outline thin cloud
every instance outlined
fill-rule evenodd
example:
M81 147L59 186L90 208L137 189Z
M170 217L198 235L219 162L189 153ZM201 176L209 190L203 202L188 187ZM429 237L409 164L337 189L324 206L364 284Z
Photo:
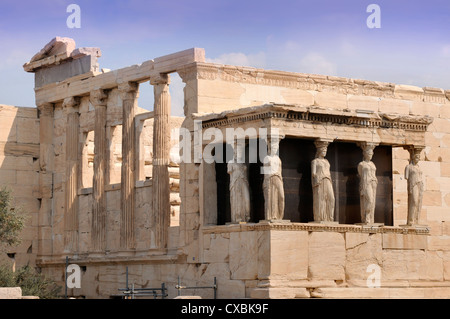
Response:
M323 56L320 54L315 52L311 52L301 59L301 64L302 72L307 73L319 74L328 75L336 75L336 69L337 69L336 65L329 61Z
M243 66L247 66L259 68L264 68L266 65L266 55L263 51L255 54L247 54L239 52L237 53L225 53L216 58L211 59L207 58L207 62L221 64L232 65Z

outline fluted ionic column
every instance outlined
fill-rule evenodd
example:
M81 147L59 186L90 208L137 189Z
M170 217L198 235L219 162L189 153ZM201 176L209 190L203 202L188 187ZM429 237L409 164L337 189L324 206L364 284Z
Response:
M105 186L106 164L107 141L106 140L106 109L107 95L103 90L99 89L100 90L95 90L90 93L90 100L95 110L94 143L94 162L93 185L93 201L92 224L91 236L92 244L92 249L95 251L103 251L106 247L106 203Z
M39 162L40 166L39 179L39 196L41 203L39 213L39 223L38 246L38 255L49 255L53 253L52 224L52 213L53 181L52 183L54 153L53 148L53 123L54 105L51 103L43 103L37 105L40 122L40 130L39 134L40 148Z
M170 198L169 175L168 168L170 160L170 109L169 76L161 74L158 78L151 79L151 83L154 87L154 96L155 102L154 106L153 161L153 169L152 173L153 179L153 211L155 219L155 224L156 228L155 235L155 243L158 248L166 248L168 239L168 229L170 225Z
M121 179L121 213L120 236L120 244L122 249L135 248L134 218L135 202L135 126L134 119L137 105L138 89L138 83L130 82L120 83L118 88L120 93L123 104L122 139L122 156Z
M79 116L78 109L80 101L78 97L69 97L64 100L63 105L67 118L66 133L66 178L65 201L65 213L64 217L65 229L65 249L68 251L78 251L78 199L77 195L78 187L79 160L78 156L79 138Z

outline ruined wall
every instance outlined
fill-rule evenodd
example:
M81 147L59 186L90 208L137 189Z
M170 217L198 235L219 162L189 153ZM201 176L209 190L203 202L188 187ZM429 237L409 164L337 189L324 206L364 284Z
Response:
M36 255L38 250L37 239L38 216L40 205L38 198L39 190L39 181L38 177L39 173L39 122L38 113L36 108L17 107L4 105L0 105L0 187L6 187L12 191L11 195L14 199L12 204L16 207L21 209L25 213L27 218L25 227L20 236L22 240L20 246L8 248L7 253L16 253L15 258L17 268L28 264L35 265ZM0 261L5 261L12 262L2 252Z

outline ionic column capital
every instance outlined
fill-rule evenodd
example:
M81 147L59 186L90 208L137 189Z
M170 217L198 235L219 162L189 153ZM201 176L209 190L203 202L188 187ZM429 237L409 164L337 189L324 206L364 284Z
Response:
M43 102L38 104L37 103L37 107L39 111L40 115L46 115L51 116L53 113L54 108L54 104L49 102Z
M327 139L319 138L314 140L314 144L317 150L318 149L323 147L327 148L332 141L331 139Z
M368 142L358 142L357 145L359 147L364 151L369 149L374 150L379 144L380 143Z
M90 92L90 101L91 103L94 107L99 106L106 106L107 102L108 94L102 89L95 89Z
M122 100L134 100L138 98L139 92L139 83L135 82L121 82L123 83L119 83L118 87L121 97Z
M421 145L410 145L408 146L404 146L404 149L408 150L408 151L410 155L410 161L412 161L416 155L420 157L422 150L426 149L425 148L425 146Z
M413 152L418 152L420 153L424 148L425 150L425 146L423 145L410 145L406 146L403 146L403 148L407 150L411 153L411 152L415 153Z
M68 97L64 99L62 106L65 109L70 113L75 112L79 111L77 110L80 105L80 101L81 101L80 97L71 96L73 97Z
M170 78L169 74L157 74L159 75L152 76L150 79L150 84L153 85L166 85L170 84Z

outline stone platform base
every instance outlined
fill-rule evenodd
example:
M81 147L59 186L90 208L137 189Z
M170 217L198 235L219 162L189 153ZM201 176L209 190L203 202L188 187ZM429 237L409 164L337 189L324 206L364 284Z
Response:
M283 299L306 298L344 299L450 299L450 287L383 287L377 288L355 287L334 287L312 288L296 287L298 288L288 287L284 288L278 287L269 287L265 288L256 288L251 291L250 297L257 299Z
M310 295L314 298L339 298L348 299L352 298L361 299L365 298L366 299L450 299L450 287L420 287L396 288L398 287L386 288L381 287L377 288L351 287L344 288L317 288L311 291Z
M33 296L22 296L22 289L19 287L6 287L4 288L0 288L0 299L39 299L39 297Z

